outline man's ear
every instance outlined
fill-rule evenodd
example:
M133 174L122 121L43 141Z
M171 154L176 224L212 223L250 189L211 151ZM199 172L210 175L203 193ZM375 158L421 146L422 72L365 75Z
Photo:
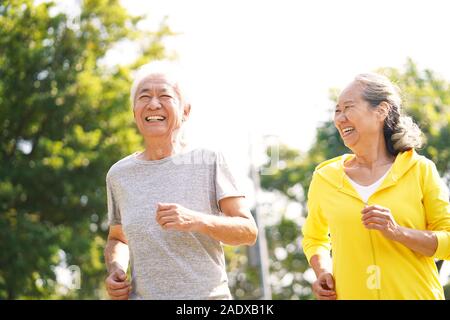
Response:
M186 104L184 105L183 116L183 121L186 121L189 117L191 109L191 104Z
M382 101L378 106L376 110L380 118L380 120L384 121L388 116L391 107L386 101Z

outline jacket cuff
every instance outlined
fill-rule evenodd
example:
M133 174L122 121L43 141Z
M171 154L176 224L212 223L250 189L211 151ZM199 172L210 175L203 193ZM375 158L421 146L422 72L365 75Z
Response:
M434 231L432 232L436 235L438 242L438 246L436 251L432 257L438 259L443 260L449 260L450 258L450 232L446 231Z
M315 255L323 256L326 257L330 257L330 251L328 248L321 246L316 246L309 248L306 250L304 250L305 256L307 257L308 263L310 263L310 259Z

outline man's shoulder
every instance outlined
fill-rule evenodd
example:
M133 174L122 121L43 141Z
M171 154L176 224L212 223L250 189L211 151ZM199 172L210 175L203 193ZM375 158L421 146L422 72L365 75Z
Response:
M185 151L178 157L174 157L173 162L176 164L203 165L211 165L215 164L220 157L220 152L212 149L201 147L203 148L193 148Z
M115 176L119 175L125 170L136 164L133 160L134 156L135 158L135 153L133 153L119 160L111 166L107 173L107 179L110 179L115 177Z

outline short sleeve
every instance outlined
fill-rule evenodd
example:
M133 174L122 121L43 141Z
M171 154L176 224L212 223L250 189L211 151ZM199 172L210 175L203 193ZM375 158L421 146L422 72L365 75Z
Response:
M106 179L107 199L107 205L108 213L107 211L108 219L108 223L110 226L117 225L121 224L121 216L119 208L117 201L117 199L115 196L115 191L112 183L111 182L111 178L108 174Z
M308 203L307 201L308 214L305 222L302 228L303 237L302 244L303 250L309 263L313 255L330 256L331 244L329 233L329 224L320 207L320 190L318 189L317 182L318 177L314 173L310 186L308 194Z
M219 201L225 198L232 197L245 197L245 195L238 186L236 180L233 175L222 153L216 151L215 168L215 183L216 199L218 208L220 208Z
M450 215L449 192L447 187L440 177L435 165L430 161L427 162L422 171L423 177L423 203L426 215L427 223L427 229L433 231L437 238L438 242L438 247L433 257L437 259L450 260Z

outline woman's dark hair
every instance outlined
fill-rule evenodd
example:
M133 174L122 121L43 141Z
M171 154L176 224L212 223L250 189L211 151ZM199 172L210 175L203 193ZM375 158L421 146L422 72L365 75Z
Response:
M363 89L362 94L363 99L367 101L373 108L377 108L383 101L389 104L389 111L384 123L384 135L387 148L390 154L396 155L400 152L406 151L415 148L419 148L423 145L422 133L418 126L414 122L411 117L407 116L401 114L402 100L400 94L400 89L395 85L386 77L382 75L374 73L366 73L355 76L355 81L361 84Z

